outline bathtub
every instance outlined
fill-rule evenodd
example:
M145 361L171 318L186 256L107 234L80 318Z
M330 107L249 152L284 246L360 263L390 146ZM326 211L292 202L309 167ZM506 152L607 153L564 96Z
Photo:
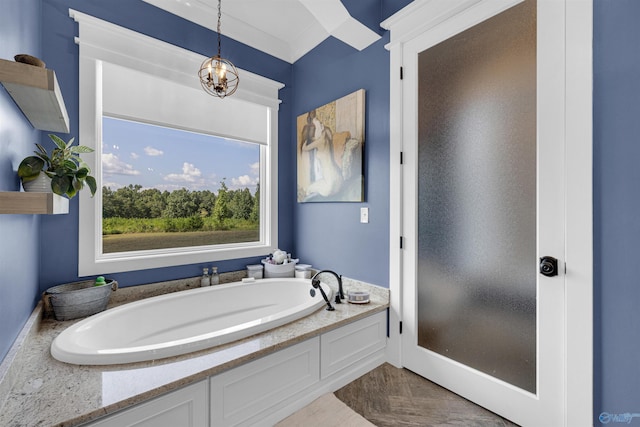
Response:
M66 329L55 338L51 346L51 355L59 361L83 365L109 365L153 360L189 353L227 343L280 326L310 314L324 306L325 302L319 292L312 297L310 279L279 278L258 280L252 283L238 283L188 290L141 300L110 309L82 320ZM323 282L322 286L330 299L332 294L331 288Z

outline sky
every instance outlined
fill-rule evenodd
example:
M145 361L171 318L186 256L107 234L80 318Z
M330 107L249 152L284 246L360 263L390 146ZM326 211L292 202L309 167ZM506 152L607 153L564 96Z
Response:
M207 190L217 193L223 178L229 189L238 189L249 188L253 195L259 176L259 145L218 137L112 118L103 117L103 146L102 151L103 185L115 190L130 184L170 191L185 188L192 191Z

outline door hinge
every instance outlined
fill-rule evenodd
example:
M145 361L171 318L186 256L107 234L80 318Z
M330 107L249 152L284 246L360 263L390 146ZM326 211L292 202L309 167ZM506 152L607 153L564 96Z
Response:
M403 80L403 68L401 65L400 70L400 79Z
M403 165L403 153L401 150L400 155L400 164Z
M402 334L403 330L403 323L401 320L399 323L399 334Z
M400 236L400 249L403 249L403 236Z

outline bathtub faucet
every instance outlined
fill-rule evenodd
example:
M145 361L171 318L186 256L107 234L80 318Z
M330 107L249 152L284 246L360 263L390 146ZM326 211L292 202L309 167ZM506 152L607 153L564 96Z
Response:
M319 283L320 282L317 278L320 274L324 273L328 273L332 274L336 277L338 284L338 292L336 293L335 300L334 302L339 304L344 297L342 281L342 276L331 270L321 270L314 275L311 280L313 285L314 281L314 280Z
M335 309L331 304L326 294L322 288L321 284L319 280L314 278L311 282L312 283L312 287L319 290L327 305L326 311L334 311ZM315 292L313 288L311 291L311 297L315 296Z

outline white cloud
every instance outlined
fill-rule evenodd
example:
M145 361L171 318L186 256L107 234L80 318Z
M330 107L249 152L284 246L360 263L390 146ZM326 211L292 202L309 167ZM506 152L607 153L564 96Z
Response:
M130 155L130 156L133 160L137 160L140 157L139 154L138 154L134 152L133 151Z
M192 164L185 162L183 165L181 174L174 174L176 173L166 175L164 178L165 181L178 182L191 183L195 183L200 180L201 171Z
M231 181L231 188L235 189L239 188L242 189L247 187L251 187L257 185L258 181L258 178L256 177L253 178L248 175L243 175L236 178L232 178Z
M148 146L144 148L144 150L145 154L149 156L161 156L164 154L162 150L159 150L154 148L150 146Z
M102 159L103 173L109 175L109 174L124 175L140 175L140 171L135 170L133 166L124 162L119 159L117 155L110 153L106 153L102 155Z
M103 187L105 187L109 188L114 191L118 189L123 187L120 183L114 182L109 182L103 181L102 184Z
M185 187L184 185L174 184L158 184L152 187L161 191L167 191L171 192L175 190L179 190Z
M256 162L250 165L250 167L251 173L254 175L259 175L260 169L260 163L258 162Z

